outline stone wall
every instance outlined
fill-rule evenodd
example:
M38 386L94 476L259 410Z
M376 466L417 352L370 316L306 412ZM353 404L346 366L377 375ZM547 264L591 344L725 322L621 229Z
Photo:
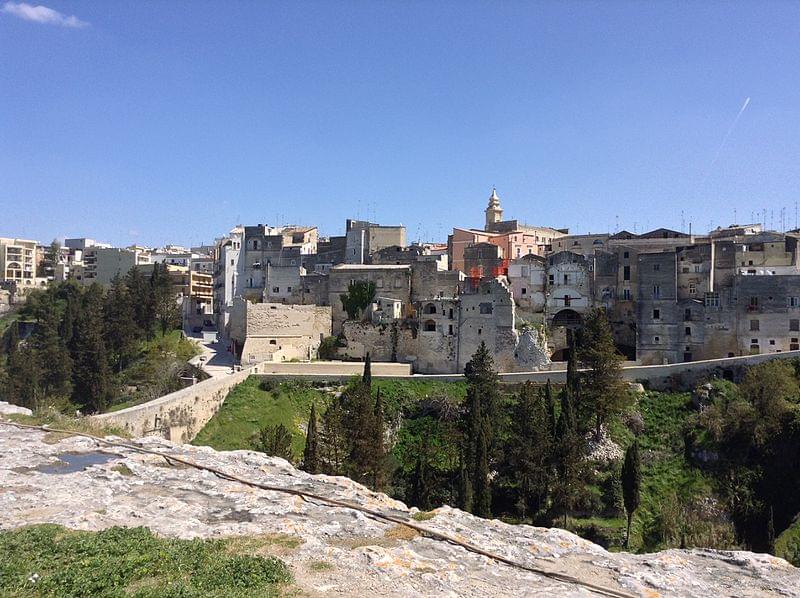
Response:
M330 306L304 305L287 305L276 303L250 303L238 297L234 302L234 306L231 319L231 337L237 344L237 351L243 364L253 364L263 361L300 359L307 360L315 357L319 345L323 338L331 335L331 310Z
M258 366L222 377L212 378L146 403L118 411L91 416L93 420L101 424L119 427L135 437L149 435L156 435L176 442L189 443L217 411L231 390L251 374L258 372Z

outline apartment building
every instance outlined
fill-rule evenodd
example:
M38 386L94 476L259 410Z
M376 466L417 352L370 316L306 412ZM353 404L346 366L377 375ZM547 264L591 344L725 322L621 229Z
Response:
M32 287L36 286L36 254L37 242L32 240L0 237L0 274L2 281L17 283L18 288Z

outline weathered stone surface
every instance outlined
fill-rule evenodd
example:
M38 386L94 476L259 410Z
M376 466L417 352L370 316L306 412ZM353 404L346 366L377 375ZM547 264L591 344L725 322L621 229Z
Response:
M32 411L26 408L10 404L7 402L0 401L0 414L5 415L17 414L26 415L31 415Z
M43 433L0 426L0 528L6 529L33 523L51 522L82 530L96 530L115 525L147 526L161 535L181 538L284 534L298 538L300 546L280 545L276 552L293 568L297 584L306 595L359 596L555 596L592 595L588 590L495 562L454 545L415 535L390 523L375 520L358 511L334 507L282 493L254 489L192 468L169 466L163 458L122 449L99 447L91 440L74 436L55 443ZM751 553L701 550L672 550L643 556L609 552L564 530L510 525L494 520L484 520L445 506L422 524L528 565L569 574L583 580L638 595L723 596L800 595L800 571L779 558ZM254 480L341 499L408 518L415 512L401 503L368 490L346 478L308 475L293 468L285 461L249 451L217 452L209 448L180 445L152 437L134 441L143 446L168 452ZM60 453L111 452L115 458L82 471L61 474L41 472L37 467L54 463Z

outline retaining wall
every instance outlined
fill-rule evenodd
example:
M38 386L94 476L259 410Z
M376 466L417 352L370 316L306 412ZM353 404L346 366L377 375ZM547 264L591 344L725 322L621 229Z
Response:
M257 372L258 366L231 374L208 379L191 386L163 396L152 401L117 411L92 416L97 422L122 428L135 437L150 435L157 435L176 442L190 442L217 411L230 391L250 375Z

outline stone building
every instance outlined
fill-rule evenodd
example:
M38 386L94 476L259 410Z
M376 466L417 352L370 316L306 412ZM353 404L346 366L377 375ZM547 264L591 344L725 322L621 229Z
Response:
M374 282L376 289L376 296L400 300L404 304L409 305L411 301L411 265L378 265L356 264L341 264L331 269L328 276L328 304L331 308L333 332L338 334L342 330L342 326L347 318L341 300L341 295L346 294L350 283L357 281Z
M307 360L315 358L321 341L331 334L331 307L311 305L290 305L271 303L253 303L241 298L235 298L231 315L230 334L234 353L242 364L250 365L264 361L276 361Z
M346 242L345 263L354 264L364 264L368 263L370 255L382 249L393 246L406 247L406 229L403 225L393 226L381 225L369 222L347 219L346 224Z

